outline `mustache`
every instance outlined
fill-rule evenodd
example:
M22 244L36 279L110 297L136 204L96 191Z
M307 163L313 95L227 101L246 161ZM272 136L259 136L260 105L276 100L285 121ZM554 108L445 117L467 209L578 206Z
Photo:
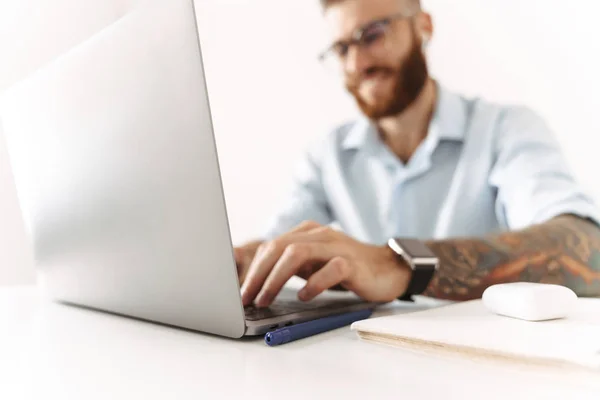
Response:
M362 81L367 79L374 75L378 74L389 75L397 75L397 72L394 68L378 66L369 67L369 68L359 73L346 76L346 86L350 89L355 89L359 86Z

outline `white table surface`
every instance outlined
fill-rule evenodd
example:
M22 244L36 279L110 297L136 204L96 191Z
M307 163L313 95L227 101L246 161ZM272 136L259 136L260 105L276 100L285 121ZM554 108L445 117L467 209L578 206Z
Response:
M457 358L446 358L361 341L348 327L274 348L267 347L260 339L231 340L49 302L39 297L36 287L0 288L0 399L215 399L219 398L262 399L311 399L315 398L348 399L502 399L513 398L600 399L600 375L551 371L527 370L517 366L497 365ZM398 303L383 309L380 314L402 312L406 308Z

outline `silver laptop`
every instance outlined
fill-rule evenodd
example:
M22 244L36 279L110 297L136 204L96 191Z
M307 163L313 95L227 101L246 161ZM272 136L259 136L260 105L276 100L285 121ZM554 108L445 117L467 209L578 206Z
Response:
M214 138L193 1L189 0L144 1L118 21L11 88L1 96L0 110L19 198L26 226L31 237L39 281L47 294L58 301L184 328L232 337L261 334L275 328L345 311L351 311L371 307L354 297L331 302L320 300L305 304L297 301L295 293L283 293L271 308L261 310L242 307Z

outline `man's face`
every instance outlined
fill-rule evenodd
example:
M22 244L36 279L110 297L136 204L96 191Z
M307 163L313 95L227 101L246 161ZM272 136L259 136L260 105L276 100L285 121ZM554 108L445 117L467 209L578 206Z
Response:
M346 88L355 98L359 106L366 116L374 120L399 114L414 102L425 84L428 74L426 61L421 49L422 43L421 36L417 31L414 18L403 18L412 16L416 13L405 6L408 2L397 0L346 0L331 6L326 13L327 20L333 31L334 52L343 71ZM357 30L362 32L361 46L345 46Z

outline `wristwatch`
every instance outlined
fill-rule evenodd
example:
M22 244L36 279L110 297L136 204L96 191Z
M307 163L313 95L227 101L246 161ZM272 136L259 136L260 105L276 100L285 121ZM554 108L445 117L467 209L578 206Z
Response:
M422 294L427 288L436 271L439 269L439 259L422 241L413 239L407 239L393 238L388 241L388 245L412 270L411 278L406 292L398 299L405 301L412 301L412 296Z

